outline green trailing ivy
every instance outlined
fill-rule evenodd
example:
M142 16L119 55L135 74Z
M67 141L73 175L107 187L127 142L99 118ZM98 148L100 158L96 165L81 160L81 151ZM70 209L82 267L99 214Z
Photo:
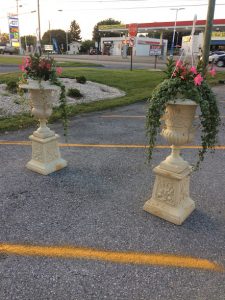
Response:
M208 148L213 149L217 141L217 136L220 119L216 98L210 87L206 81L201 75L201 66L196 67L191 67L187 64L179 61L175 64L173 61L169 60L167 66L168 67L166 73L168 78L158 85L154 90L151 97L148 101L148 109L146 121L147 134L149 139L149 159L151 159L157 136L161 123L160 119L161 119L165 112L166 106L169 101L176 101L176 99L190 99L194 101L199 105L201 112L200 116L201 130L202 131L201 140L202 149L199 150L199 159L196 165L196 170L199 166L200 162L204 160L204 155L207 151ZM215 70L210 70L211 75L215 75Z

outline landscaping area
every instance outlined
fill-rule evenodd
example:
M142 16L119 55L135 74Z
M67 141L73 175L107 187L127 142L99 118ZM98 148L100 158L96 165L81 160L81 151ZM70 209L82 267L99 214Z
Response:
M75 64L80 64L81 63L66 62L64 63L71 67L63 70L61 77L74 79L80 76L84 76L87 80L103 84L120 89L125 92L126 95L118 98L104 100L88 103L84 103L68 106L68 116L71 117L78 114L109 109L125 105L128 105L140 101L146 100L150 97L152 92L155 87L165 76L164 72L160 72L145 70L133 70L132 72L128 70L111 70L92 68L73 68ZM36 122L30 114L31 113L24 113L18 116L0 118L0 131L10 130L14 130L28 127ZM5 83L10 86L15 86L12 82L18 82L21 76L21 72L16 73L0 74L0 83ZM220 79L224 79L224 73L218 72L214 78L209 78L210 85L216 85ZM55 108L53 113L49 121L50 123L60 119L60 112L58 108ZM22 59L19 58L5 58L4 62L6 63L8 59L12 60L15 63ZM62 62L59 66L63 66ZM0 64L1 62L2 58L0 58Z

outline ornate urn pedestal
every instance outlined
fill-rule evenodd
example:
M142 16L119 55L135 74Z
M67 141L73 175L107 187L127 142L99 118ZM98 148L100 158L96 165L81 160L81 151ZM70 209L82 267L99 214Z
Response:
M48 81L43 81L29 80L28 84L24 84L20 85L20 88L27 89L29 90L30 94L32 109L32 114L35 118L39 120L40 124L39 128L29 137L32 142L32 159L27 163L26 167L31 170L40 174L47 175L55 171L57 171L67 166L67 162L61 158L58 143L59 136L53 131L49 129L46 124L48 119L52 113L52 108L53 92L59 89L58 87L50 84Z
M177 100L174 102L172 101L167 105L164 117L165 123L165 127L162 131L162 134L172 146L171 147L172 150L170 155L156 167L153 170L156 175L156 179L154 184L152 196L144 205L144 210L152 214L178 225L181 225L184 221L192 212L195 208L195 204L189 195L189 181L192 170L189 164L180 155L181 146L191 142L194 136L194 130L192 125L197 105L196 103L190 100Z

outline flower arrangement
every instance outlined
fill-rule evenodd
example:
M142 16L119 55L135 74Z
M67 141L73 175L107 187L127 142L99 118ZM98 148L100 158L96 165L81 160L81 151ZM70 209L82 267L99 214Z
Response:
M148 102L148 110L146 124L147 130L147 134L149 138L149 159L151 159L153 150L155 143L158 130L161 124L161 118L165 112L166 104L171 101L175 102L178 98L184 101L187 99L191 99L199 105L201 111L200 120L202 133L201 135L202 149L199 150L199 159L196 166L198 168L200 162L204 160L204 155L207 151L208 147L212 149L215 145L220 121L219 112L215 96L202 73L203 73L201 65L198 65L197 68L185 62L180 61L174 62L173 59L169 59L167 63L167 70L164 72L167 74L167 78L155 88ZM215 77L215 70L211 68L210 74Z
M23 63L20 67L23 73L19 84L23 83L27 83L29 79L38 80L41 89L41 81L49 81L51 84L59 86L61 91L60 93L59 100L60 103L59 108L64 128L64 135L66 135L68 126L67 110L66 95L65 87L62 83L57 77L62 73L62 67L56 67L56 61L51 57L42 57L37 53L28 57L23 60Z
M23 61L22 67L21 65L20 68L24 73L23 77L25 80L29 78L40 81L42 80L46 81L48 80L55 84L57 80L57 75L60 75L62 72L62 68L56 66L55 60L51 57L42 57L38 54L35 54L28 57L26 57Z

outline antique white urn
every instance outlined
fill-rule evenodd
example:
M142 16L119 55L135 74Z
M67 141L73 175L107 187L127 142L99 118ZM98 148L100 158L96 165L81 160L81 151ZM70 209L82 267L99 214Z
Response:
M194 137L194 131L193 122L195 115L197 105L194 101L187 99L177 99L168 103L163 118L165 125L162 130L161 134L168 141L171 146L171 154L154 169L154 173L156 174L156 178L153 189L152 197L144 204L144 210L159 217L178 225L181 225L184 221L191 213L195 208L195 204L189 195L189 182L192 169L187 161L186 161L181 157L180 152L182 146L192 141Z
M28 89L29 91L31 108L31 112L34 117L39 120L39 128L29 137L32 142L32 159L27 163L26 167L31 170L39 173L45 175L49 174L53 172L61 169L67 166L67 162L61 158L58 143L59 136L47 126L47 122L52 113L52 109L53 99L55 93L60 87L53 85L48 81L41 81L28 79L27 84L21 84L19 88Z

